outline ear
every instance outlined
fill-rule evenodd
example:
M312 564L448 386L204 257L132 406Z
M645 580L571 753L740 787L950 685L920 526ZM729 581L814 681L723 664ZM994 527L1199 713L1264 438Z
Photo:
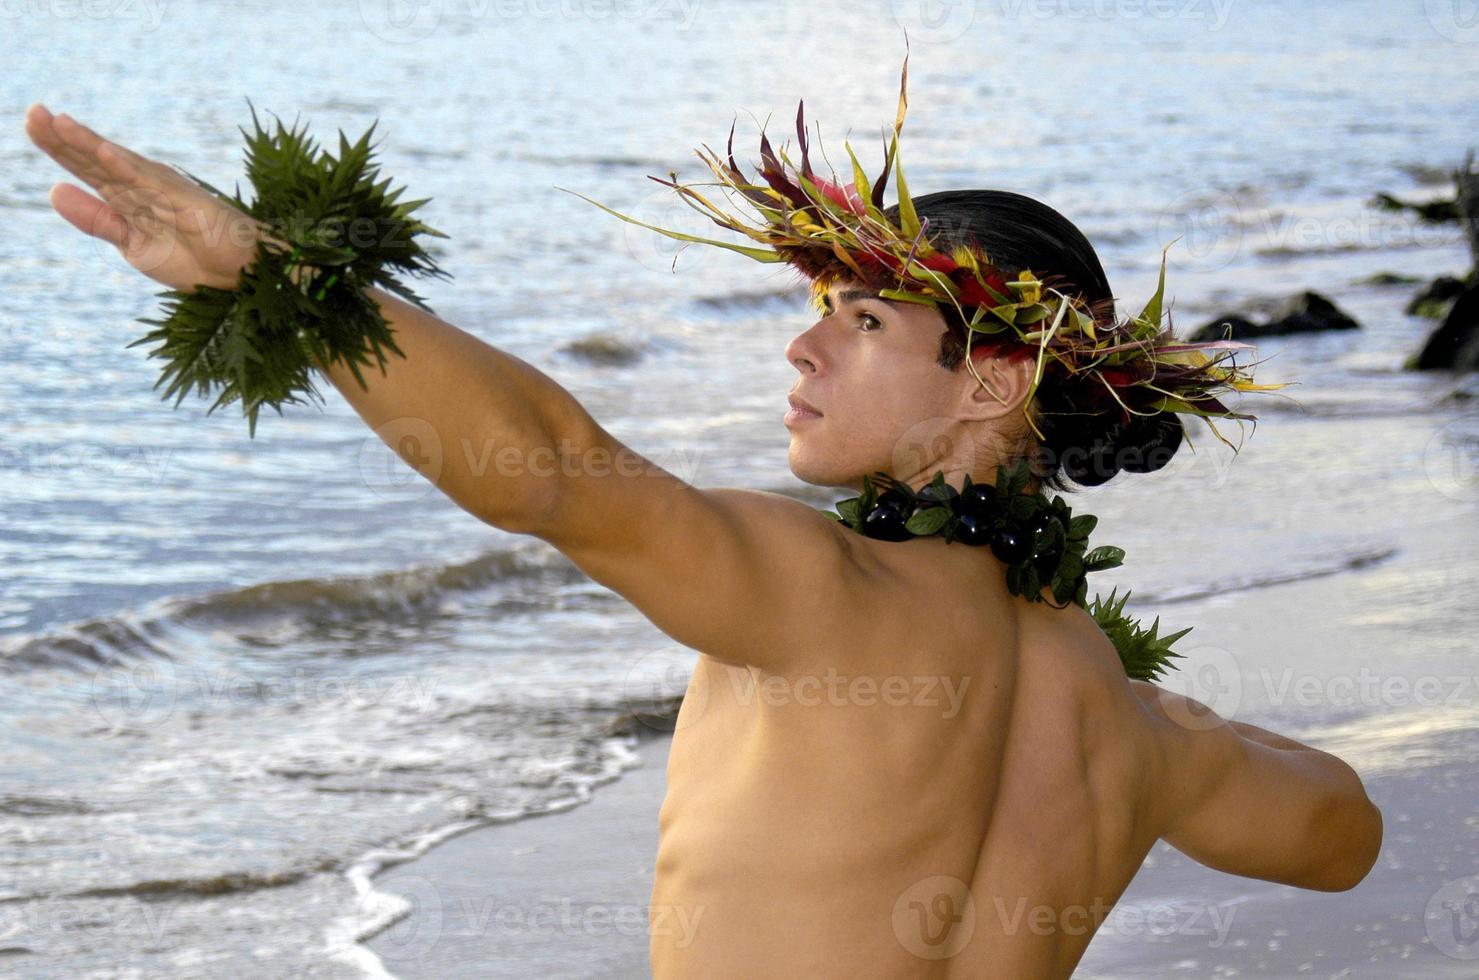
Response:
M973 351L971 362L961 368L961 418L973 420L993 420L1016 413L1025 400L1036 372L1036 358L1031 351L1014 352L1011 356L978 354ZM974 364L975 374L970 371Z

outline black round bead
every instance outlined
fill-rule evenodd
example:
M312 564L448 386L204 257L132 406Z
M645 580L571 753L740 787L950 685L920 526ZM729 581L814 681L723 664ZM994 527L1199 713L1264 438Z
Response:
M904 492L895 488L889 488L878 494L876 504L883 506L889 506L907 513L913 504L912 498Z
M989 543L991 538L992 523L988 519L971 512L957 514L953 540L970 545L984 545Z
M1013 564L1023 560L1031 554L1030 543L1026 536L1013 528L1003 526L996 529L991 538L991 547L994 555L1005 564Z
M1046 578L1052 575L1063 555L1061 548L1045 552L1040 552L1034 556L1033 562L1042 577Z
M962 514L969 513L988 519L993 518L998 510L995 487L989 484L972 484L972 486L960 493L956 501L956 511Z
M901 508L889 504L879 504L863 518L862 531L868 537L889 541L899 541L906 540L914 536L906 527L907 517Z

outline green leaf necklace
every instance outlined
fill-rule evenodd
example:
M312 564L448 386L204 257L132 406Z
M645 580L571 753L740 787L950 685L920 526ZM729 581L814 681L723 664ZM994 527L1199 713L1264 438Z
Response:
M1023 493L1031 477L1025 460L1010 467L998 466L996 484L973 483L967 474L960 490L948 485L941 470L919 492L882 472L863 478L863 494L838 502L834 519L870 538L898 542L917 537L943 536L946 541L986 547L1005 565L1007 590L1030 601L1046 601L1041 589L1049 587L1058 608L1065 608L1070 601L1085 606L1114 644L1129 677L1149 681L1170 666L1169 659L1182 656L1169 646L1191 629L1157 638L1159 618L1148 631L1122 612L1128 593L1116 603L1114 591L1106 601L1096 595L1092 605L1086 605L1087 573L1121 566L1125 551L1107 545L1088 551L1088 536L1098 522L1094 515L1074 515L1062 497Z

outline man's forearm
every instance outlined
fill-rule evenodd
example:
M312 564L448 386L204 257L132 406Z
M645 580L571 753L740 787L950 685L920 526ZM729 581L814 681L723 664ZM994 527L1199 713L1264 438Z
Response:
M358 368L369 388L363 388L347 365L336 362L325 374L361 417L393 451L467 511L493 525L512 531L530 531L549 507L558 486L561 440L590 429L587 413L565 389L526 362L488 344L391 293L373 287L366 292L380 307L405 358L387 350L383 375L374 360Z

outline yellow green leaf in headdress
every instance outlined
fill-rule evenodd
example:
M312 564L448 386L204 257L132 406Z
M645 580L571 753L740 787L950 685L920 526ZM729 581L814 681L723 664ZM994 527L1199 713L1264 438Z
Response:
M1152 326L1158 331L1162 316L1162 311L1165 283L1166 253L1170 247L1163 251L1157 290L1142 312L1136 319L1139 324Z
M1044 319L1049 313L1048 308L1039 302L1020 307L1015 319L1015 325L1029 325L1037 323Z
M860 192L871 185L851 145L845 142L844 146L852 164L854 176L854 185ZM883 213L871 199L871 195L866 195L863 202L867 213L873 220L883 223Z
M900 220L900 229L904 236L910 239L918 238L920 230L920 223L907 187L902 167L901 155L895 150L894 160L898 199L898 208Z
M1007 283L1008 287L1015 289L1018 293L1023 303L1030 304L1037 304L1041 298L1041 282L1035 278L1030 269L1023 269L1016 280Z
M893 289L883 289L878 292L879 298L890 299L922 305L934 306L938 305L938 301L917 292Z
M1096 333L1093 317L1080 311L1076 307L1070 310L1079 330L1092 341L1097 342L1098 338Z
M1014 325L1015 323L1018 307L1014 305L1003 305L990 308L990 312L1007 324Z
M739 253L757 261L771 263L784 261L784 257L773 250L746 247L690 235L662 228L625 215L601 204L582 194L559 187L555 189L566 191L629 223L635 224L676 240L711 245Z

